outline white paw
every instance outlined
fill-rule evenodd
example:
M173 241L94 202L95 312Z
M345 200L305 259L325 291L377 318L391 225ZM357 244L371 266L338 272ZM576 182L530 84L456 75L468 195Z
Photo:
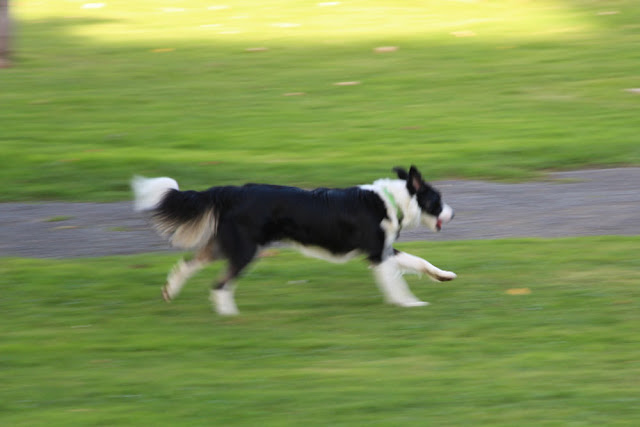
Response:
M419 300L415 301L409 301L398 304L403 307L418 307L425 306L429 305L429 303L424 301L420 301Z
M224 316L235 316L239 315L239 313L238 309L234 307L235 308L219 308L216 310L219 315Z
M454 272L448 271L444 271L440 270L432 276L433 279L440 282L449 281L453 280L458 277L457 276Z
M169 277L167 281L162 289L162 294L163 298L166 302L170 302L175 299L178 295L181 289L181 284L176 282L176 280Z
M225 290L213 290L210 295L210 299L213 304L213 308L219 315L226 316L234 316L240 314L234 300L232 292Z
M168 290L169 286L168 282L162 289L162 296L165 302L170 302L172 301L172 297L170 294Z

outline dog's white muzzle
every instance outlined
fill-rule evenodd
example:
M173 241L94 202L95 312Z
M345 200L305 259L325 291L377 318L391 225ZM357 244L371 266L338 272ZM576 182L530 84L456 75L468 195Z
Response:
M441 213L436 217L425 213L422 217L422 222L433 231L438 232L442 229L443 225L451 221L454 217L454 212L452 208L446 204L443 203L443 207Z
M437 231L440 231L443 225L449 222L453 219L455 215L453 210L449 205L445 204L443 204L443 208L441 213L440 214L437 218L436 225L435 227Z

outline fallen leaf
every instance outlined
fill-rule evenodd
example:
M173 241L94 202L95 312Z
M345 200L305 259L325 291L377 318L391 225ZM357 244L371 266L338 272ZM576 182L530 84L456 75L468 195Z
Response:
M347 81L343 82L337 82L333 84L336 86L349 86L358 85L361 83L358 81Z
M473 37L477 35L475 32L468 30L465 30L461 31L457 31L449 33L457 37Z
M619 11L601 11L603 12L598 12L597 15L601 16L614 15L619 14Z
M625 89L625 91L631 93L636 94L640 94L640 88L628 88L630 89Z
M510 295L527 295L531 293L531 290L528 288L513 288L507 290L506 293Z
M283 96L302 96L306 94L305 92L291 92L283 94Z
M82 6L82 9L96 9L103 8L105 5L105 3L87 3Z
M382 47L378 47L374 48L374 52L379 53L383 53L394 52L398 50L398 47L394 46L380 46Z

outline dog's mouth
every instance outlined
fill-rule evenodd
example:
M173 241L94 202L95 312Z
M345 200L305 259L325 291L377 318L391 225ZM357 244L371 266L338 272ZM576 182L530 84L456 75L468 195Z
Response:
M436 229L438 232L441 231L442 227L442 220L438 219L436 223Z

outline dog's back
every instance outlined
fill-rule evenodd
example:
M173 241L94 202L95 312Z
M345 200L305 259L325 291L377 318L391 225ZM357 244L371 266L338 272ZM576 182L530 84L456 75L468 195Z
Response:
M232 227L258 245L263 246L276 241L290 241L305 246L319 246L339 255L358 249L369 256L384 240L384 234L378 225L386 216L386 206L375 193L356 187L341 189L320 188L309 191L294 187L260 184L213 187L203 191L181 191L174 187L153 186L147 183L149 190L162 195L141 194L139 199L157 201L153 204L135 204L151 214L151 220L158 232L169 239L174 246L188 249L202 247L219 232L221 227Z

